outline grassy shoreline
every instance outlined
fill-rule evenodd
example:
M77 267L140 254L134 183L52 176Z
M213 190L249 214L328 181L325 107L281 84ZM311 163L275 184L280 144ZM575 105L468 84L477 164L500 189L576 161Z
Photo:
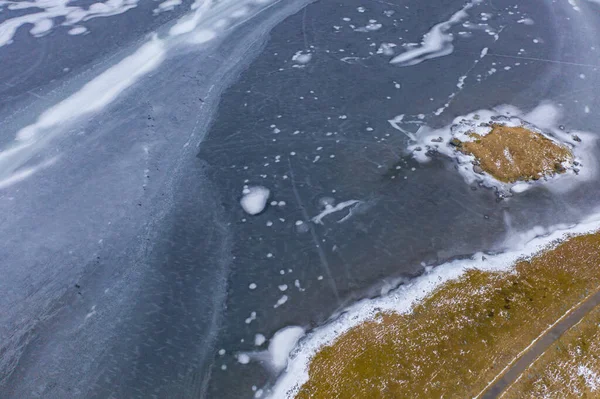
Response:
M508 272L490 272L472 269L458 279L443 284L406 314L384 313L347 331L330 345L319 350L310 363L308 380L301 388L296 398L383 398L406 397L422 398L435 397L463 397L476 394L544 329L600 284L600 275L597 271L600 260L600 234L595 233L571 238L531 259L518 262Z

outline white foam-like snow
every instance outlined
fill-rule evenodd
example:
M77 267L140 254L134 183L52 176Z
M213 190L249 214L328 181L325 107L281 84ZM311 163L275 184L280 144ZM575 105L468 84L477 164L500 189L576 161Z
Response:
M270 190L262 186L256 186L252 187L249 187L244 195L240 201L240 205L241 205L245 212L251 215L255 215L261 213L265 208L270 195Z
M34 36L40 36L48 32L58 23L64 26L73 26L94 18L111 16L121 14L137 6L139 0L114 0L98 1L87 7L74 5L72 0L32 0L15 2L8 5L6 10L2 12L5 19L0 25L0 47L11 44L18 29L27 25L33 25L29 32ZM11 17L10 10L26 10L31 12Z
M525 191L523 184L530 186L544 184L550 190L561 192L567 191L583 181L588 181L595 176L597 162L593 156L596 145L596 135L592 133L577 131L566 132L560 128L558 122L561 116L561 111L559 107L549 102L544 102L528 113L524 112L513 106L507 105L498 106L493 110L480 110L455 118L452 124L439 129L431 129L426 126L421 126L416 135L412 136L413 142L408 147L414 158L421 163L427 163L431 158L431 150L457 160L459 172L468 184L480 182L486 186L497 189L500 194L519 193ZM456 150L449 143L452 138L456 138L462 142L475 140L468 133L476 133L483 136L491 131L490 122L511 126L520 126L524 124L527 128L542 134L549 139L557 143L569 146L574 156L574 163L566 162L562 163L568 172L550 177L545 177L535 182L527 182L505 183L497 180L487 173L476 173L473 168L474 156L468 155Z
M356 28L355 27L354 31L359 32L369 33L370 32L376 31L382 28L383 25L379 23L370 23L365 26Z
M188 42L192 44L201 44L206 43L214 39L217 35L215 31L214 30L206 29L202 29L192 33L191 32Z
M323 224L322 220L326 216L333 213L340 211L348 207L354 206L362 202L358 200L349 200L340 203L334 206L330 204L326 205L324 210L316 216L312 218L312 221L317 224Z
M396 44L392 43L381 43L377 51L377 54L382 54L386 56L390 56L394 55L395 51L394 48L397 47Z
M362 300L349 307L335 319L311 332L299 340L287 359L287 367L276 383L268 392L268 399L291 399L297 394L300 388L309 379L308 370L311 359L322 348L331 344L339 337L355 326L372 319L376 314L387 311L405 314L410 312L414 304L424 299L442 284L460 277L469 269L476 269L486 271L509 271L519 259L534 255L571 235L586 234L600 230L600 214L596 213L581 223L573 226L555 226L547 230L540 227L534 229L536 237L528 240L522 238L511 242L508 251L495 255L476 253L469 259L456 260L436 267L417 278L379 298ZM524 232L521 237L531 236ZM286 364L281 357L281 364Z
M265 336L262 334L255 334L255 337L254 342L255 346L261 346L266 340Z
M291 350L295 347L299 339L304 335L305 331L302 327L296 326L288 326L276 332L270 341L268 348L268 352L270 356L270 363L274 370L281 371L286 367Z
M308 51L302 51L302 50L295 53L292 58L293 61L299 64L306 64L310 62L312 58L312 54Z
M282 295L277 301L275 305L272 307L277 308L283 305L288 301L289 297L286 295Z
M237 359L239 363L244 364L248 364L250 361L250 357L249 355L244 353L241 353L237 355Z
M156 14L158 14L162 12L171 11L175 9L175 7L176 7L182 4L182 0L166 0L162 2L158 5L158 7L152 11Z
M455 13L446 21L437 24L430 29L423 37L420 47L414 48L407 51L394 57L390 62L399 66L410 66L418 64L429 59L445 56L451 54L453 50L453 36L447 31L453 26L468 17L467 10L471 8L475 3L471 2Z
M80 35L88 32L87 28L83 26L75 26L69 30L68 33L70 35Z

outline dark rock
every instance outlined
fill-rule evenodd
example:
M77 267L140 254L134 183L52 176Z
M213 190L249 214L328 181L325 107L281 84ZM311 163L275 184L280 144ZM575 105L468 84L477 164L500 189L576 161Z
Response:
M453 146L460 148L462 146L462 142L458 139L456 138L454 138L450 140L450 144Z

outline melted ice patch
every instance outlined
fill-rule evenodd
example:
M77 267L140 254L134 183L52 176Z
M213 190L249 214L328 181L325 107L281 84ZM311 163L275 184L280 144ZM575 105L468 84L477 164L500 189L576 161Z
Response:
M453 15L449 20L439 23L432 27L430 31L424 35L420 47L411 49L393 58L390 63L402 66L409 66L416 65L426 60L444 56L451 54L453 50L453 36L447 31L453 26L468 17L467 10L473 7L474 3L469 3Z
M429 295L438 287L446 282L460 278L467 271L473 269L485 271L507 271L520 259L533 256L553 244L570 236L590 233L600 230L600 214L595 214L580 224L571 227L555 226L547 230L540 227L536 228L531 235L535 237L528 240L520 240L512 245L506 252L494 255L478 253L467 259L456 260L429 270L423 275L378 298L359 301L345 310L341 315L303 337L299 335L293 337L299 341L287 357L287 367L276 383L267 393L270 399L290 399L295 397L304 383L309 379L309 366L311 361L321 348L331 345L339 337L354 327L374 318L379 313L384 312L409 313L415 304L421 301ZM582 370L581 375L596 382L596 376ZM286 351L281 351L282 358ZM282 360L279 365L285 365ZM524 238L530 234L523 234Z

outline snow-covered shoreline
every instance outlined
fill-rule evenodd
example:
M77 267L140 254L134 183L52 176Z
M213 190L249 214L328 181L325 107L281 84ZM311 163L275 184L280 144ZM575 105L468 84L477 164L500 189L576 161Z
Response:
M526 241L513 242L505 252L498 254L489 254L477 253L468 259L455 260L431 269L423 275L379 298L362 300L349 307L337 318L305 335L289 355L287 367L273 387L264 390L268 398L275 399L293 398L298 392L300 388L309 378L308 371L311 360L320 349L331 344L340 336L354 327L373 318L378 312L387 311L401 313L409 313L414 304L424 299L442 284L460 277L469 269L476 269L486 271L508 271L519 259L531 257L542 251L571 236L591 233L600 229L600 213L596 213L581 223L569 226L560 225L548 229L536 228L537 237ZM529 236L525 233L523 237Z

